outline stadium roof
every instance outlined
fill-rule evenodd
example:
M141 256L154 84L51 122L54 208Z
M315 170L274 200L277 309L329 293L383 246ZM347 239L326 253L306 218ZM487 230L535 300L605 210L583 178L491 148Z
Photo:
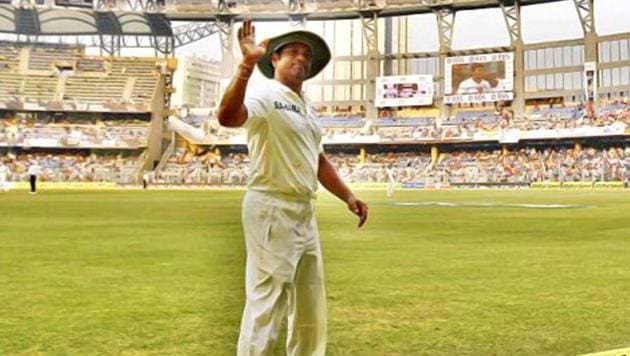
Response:
M168 18L175 20L186 20L213 21L224 17L247 18L259 21L285 21L291 17L304 17L310 20L322 20L359 18L364 12L377 12L379 17L400 16L427 13L443 8L449 8L455 11L491 8L495 8L503 4L507 6L512 6L516 0L377 0L365 1L366 6L361 8L357 6L357 0L303 0L303 6L291 7L288 0L239 0L227 1L228 9L218 9L216 0L196 2L194 6L187 6L188 0L181 3L176 1L165 13ZM563 1L564 0L520 0L521 6Z
M75 35L126 35L172 37L172 31L168 19L162 14L119 12L110 12L76 9L71 10L58 8L20 8L9 5L0 5L0 33L7 33L37 36Z

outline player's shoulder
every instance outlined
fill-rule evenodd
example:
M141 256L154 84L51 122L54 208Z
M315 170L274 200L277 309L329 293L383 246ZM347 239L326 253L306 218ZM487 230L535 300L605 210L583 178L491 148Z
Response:
M260 99L271 98L277 95L278 88L272 80L268 80L258 83L248 88L247 97Z

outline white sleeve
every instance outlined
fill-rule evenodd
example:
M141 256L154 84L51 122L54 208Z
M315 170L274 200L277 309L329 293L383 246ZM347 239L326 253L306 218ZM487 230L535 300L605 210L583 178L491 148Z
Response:
M470 90L470 82L469 80L465 80L460 83L460 84L457 91L457 94L468 94L468 93Z
M268 115L271 103L268 99L263 87L257 87L252 90L246 97L244 102L247 112L248 117L242 128L251 128L256 124L264 121Z

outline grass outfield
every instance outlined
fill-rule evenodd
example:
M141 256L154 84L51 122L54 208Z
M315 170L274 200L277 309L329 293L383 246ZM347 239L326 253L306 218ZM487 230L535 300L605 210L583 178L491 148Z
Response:
M355 219L328 194L318 199L320 230L323 242L329 311L329 355L448 355L461 354L542 355L575 354L630 347L630 191L398 191L395 201L431 201L477 203L579 204L589 207L566 209L541 209L476 207L396 206L380 190L360 193L371 204L370 219L365 227L357 231ZM30 197L24 190L0 194L0 354L79 354L234 355L243 300L244 248L240 225L241 191L45 191Z

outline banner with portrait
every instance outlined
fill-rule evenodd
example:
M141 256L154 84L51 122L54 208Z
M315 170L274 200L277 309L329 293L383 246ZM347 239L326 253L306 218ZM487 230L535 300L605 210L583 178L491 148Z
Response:
M508 52L451 57L445 58L445 76L444 80L445 102L450 104L459 103L484 102L509 100L513 99L514 53Z

